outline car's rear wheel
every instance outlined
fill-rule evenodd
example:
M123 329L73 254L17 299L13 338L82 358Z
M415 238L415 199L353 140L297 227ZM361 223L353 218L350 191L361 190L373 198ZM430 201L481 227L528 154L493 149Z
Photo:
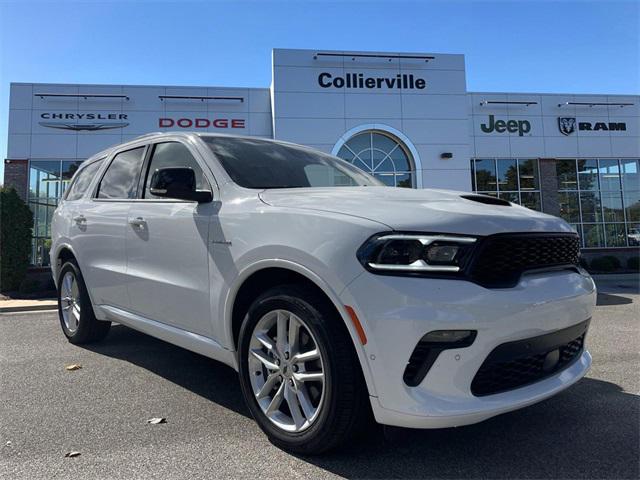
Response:
M100 340L106 336L110 330L111 322L96 319L86 287L80 269L75 261L71 260L65 263L60 272L57 291L58 295L58 309L60 322L63 332L70 342L76 344L87 343Z
M273 288L260 296L251 306L241 328L239 358L242 389L249 408L257 422L273 443L282 448L299 453L319 453L335 447L354 435L365 425L369 414L368 398L357 358L347 331L338 315L326 300L311 290L292 285Z

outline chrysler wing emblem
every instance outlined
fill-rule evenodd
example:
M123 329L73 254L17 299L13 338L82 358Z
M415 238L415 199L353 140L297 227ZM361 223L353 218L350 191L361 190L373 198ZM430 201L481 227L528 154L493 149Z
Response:
M63 129L77 131L92 131L112 129L123 128L130 124L125 122L117 123L102 123L80 124L59 122L38 122L41 126L50 128Z
M569 135L575 131L576 125L576 117L558 117L558 125L560 132L564 135Z

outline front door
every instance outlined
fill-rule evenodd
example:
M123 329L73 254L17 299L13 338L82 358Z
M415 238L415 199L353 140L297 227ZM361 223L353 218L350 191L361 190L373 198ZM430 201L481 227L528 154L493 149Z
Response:
M145 168L146 174L140 189L142 197L133 204L129 210L126 239L128 288L132 311L150 319L191 332L211 337L211 322L208 265L208 239L209 221L215 213L215 203L201 203L155 197L149 190L150 177L156 169L168 167L189 167L195 171L198 189L211 189L200 165L187 146L178 142L163 142L152 145L152 151Z

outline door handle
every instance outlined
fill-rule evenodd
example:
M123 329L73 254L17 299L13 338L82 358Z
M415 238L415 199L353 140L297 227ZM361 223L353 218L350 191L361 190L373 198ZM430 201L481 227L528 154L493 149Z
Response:
M129 219L128 224L134 227L143 228L146 224L146 220L142 217L137 217L135 218Z
M80 215L75 217L74 216L73 220L75 223L79 225L80 224L86 223L86 218L84 215Z

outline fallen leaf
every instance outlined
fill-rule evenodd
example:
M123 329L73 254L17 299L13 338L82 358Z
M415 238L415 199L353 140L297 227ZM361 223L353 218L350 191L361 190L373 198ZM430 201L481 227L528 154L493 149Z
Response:
M12 446L12 442L11 441L7 441L5 444L5 446L9 447Z
M68 452L65 454L65 458L72 458L77 457L81 455L81 452L75 451L70 451L72 452Z
M81 369L83 367L79 364L69 364L71 365L66 365L65 368L68 371L72 371Z
M147 419L147 423L152 424L160 424L167 423L165 418L158 417L156 418L152 418L148 420Z

